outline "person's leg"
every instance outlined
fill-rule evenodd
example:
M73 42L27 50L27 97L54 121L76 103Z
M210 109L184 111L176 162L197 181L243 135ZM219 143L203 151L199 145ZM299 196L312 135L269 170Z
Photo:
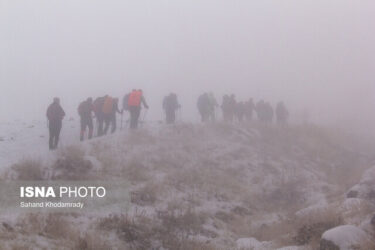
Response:
M89 127L88 139L92 139L93 133L93 121L91 117L89 117L88 120L88 129Z
M173 114L172 115L173 111L168 109L166 111L166 118L167 124L171 124L173 121L173 116L172 118Z
M51 122L49 122L49 149L52 150L53 150L53 142L54 138L53 123Z
M105 136L107 133L109 128L110 122L110 118L107 114L104 119L104 124L105 124L104 128L104 132L103 132Z
M176 117L176 111L174 110L171 111L170 123L175 123Z
M84 139L85 130L86 126L86 119L82 117L81 118L80 122L81 124L80 139L80 141L83 141Z
M166 114L166 123L169 124L170 122L170 114L168 109L165 110Z
M134 107L129 107L130 117L130 129L135 129L135 114Z
M55 150L58 146L60 134L62 126L62 122L60 121L57 125L56 127L55 136L54 148Z
M134 117L135 115L134 120L135 129L138 128L138 123L140 115L141 108L139 107L135 107L134 112Z
M111 118L111 122L112 124L111 129L111 133L114 133L116 131L117 127L117 123L116 114L113 114Z
M102 114L98 115L97 114L98 129L98 135L99 137L103 135L103 127L104 119Z

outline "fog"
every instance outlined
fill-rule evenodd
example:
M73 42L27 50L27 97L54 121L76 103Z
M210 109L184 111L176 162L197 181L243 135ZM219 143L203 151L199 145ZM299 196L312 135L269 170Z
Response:
M133 88L142 88L150 107L148 119L162 119L162 97L172 91L177 93L183 108L183 120L197 121L196 101L199 94L205 91L213 91L220 103L224 93L235 93L238 100L250 98L269 100L273 105L283 99L294 115L308 109L314 121L327 124L337 124L358 128L372 128L375 115L375 34L372 29L375 22L375 2L371 0L354 1L350 0L283 0L226 1L214 0L192 1L188 0L174 1L159 0L121 1L68 0L64 1L40 0L26 1L0 0L0 120L5 121L17 118L26 119L45 119L45 109L54 96L59 96L68 116L75 116L78 103L89 96L97 97L107 94L120 97Z

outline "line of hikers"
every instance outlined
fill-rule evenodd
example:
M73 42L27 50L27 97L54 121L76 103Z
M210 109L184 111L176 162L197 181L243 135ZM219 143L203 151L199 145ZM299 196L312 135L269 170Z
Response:
M78 109L78 113L80 117L80 140L83 141L85 137L88 128L88 139L93 138L94 128L93 118L96 118L97 124L97 136L102 136L107 134L110 127L113 134L117 128L117 114L123 114L124 111L128 111L130 115L129 129L137 129L142 107L146 108L145 116L149 107L143 95L142 89L134 89L124 96L122 102L122 109L119 108L119 99L106 95L93 100L91 96L79 104ZM261 100L254 105L253 98L245 102L241 101L237 102L234 94L230 95L224 95L221 106L224 121L228 122L239 121L237 122L250 121L253 119L253 114L256 113L259 121L266 123L272 123L274 115L274 110L270 104ZM56 149L58 144L62 123L65 113L60 104L59 98L54 98L53 103L48 106L47 113L49 132L49 146L50 150ZM216 112L219 106L213 93L204 93L198 97L197 105L201 118L201 122L216 121ZM176 118L176 112L181 109L176 93L171 93L164 97L162 105L166 116L166 123L171 124L175 122ZM286 124L289 114L283 102L279 102L275 110L277 123L282 124ZM123 119L121 119L121 129L123 125Z
M88 129L88 139L93 138L94 126L93 119L95 116L97 123L97 136L101 136L106 135L111 127L111 133L115 132L117 128L117 114L123 114L124 110L130 112L130 129L135 129L137 128L142 107L149 108L144 98L142 90L133 89L130 93L126 94L123 99L123 105L121 111L119 108L119 99L106 95L102 97L99 97L94 100L90 97L78 105L78 113L80 117L80 140L83 141L86 133L86 129ZM49 131L49 149L52 150L56 149L59 141L60 132L62 127L62 121L65 115L65 113L60 104L60 100L56 97L47 109L47 115Z
M243 122L244 120L249 121L253 120L254 113L256 113L258 120L264 123L272 123L274 118L274 112L276 115L276 120L278 124L284 124L288 121L289 113L285 106L283 102L279 102L276 107L275 112L271 104L262 100L258 101L256 105L251 97L248 101L241 101L237 102L234 94L230 95L224 95L222 101L221 108L223 116L224 121L228 122L232 122L236 120L239 122ZM216 116L216 112L219 106L213 93L204 93L198 97L197 105L201 118L201 122L215 121Z

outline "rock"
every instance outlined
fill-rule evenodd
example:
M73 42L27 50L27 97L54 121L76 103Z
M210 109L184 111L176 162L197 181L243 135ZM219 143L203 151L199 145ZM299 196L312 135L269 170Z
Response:
M359 193L358 192L357 190L351 190L347 193L346 197L347 195L347 198L357 198Z
M354 186L348 191L347 196L349 198L360 198L368 200L375 200L375 166L365 171L361 178L360 182Z
M366 233L361 229L355 226L351 225L342 225L344 226L339 226L329 230L325 232L322 236L320 244L320 250L342 250L361 249L361 245L368 241L369 239Z

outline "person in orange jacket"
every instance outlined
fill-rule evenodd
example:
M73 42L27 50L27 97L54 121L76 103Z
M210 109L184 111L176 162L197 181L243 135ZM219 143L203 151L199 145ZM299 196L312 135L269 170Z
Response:
M130 114L130 129L136 129L138 126L138 122L141 110L141 103L147 110L149 107L144 98L142 90L137 90L133 89L128 98L128 110Z

